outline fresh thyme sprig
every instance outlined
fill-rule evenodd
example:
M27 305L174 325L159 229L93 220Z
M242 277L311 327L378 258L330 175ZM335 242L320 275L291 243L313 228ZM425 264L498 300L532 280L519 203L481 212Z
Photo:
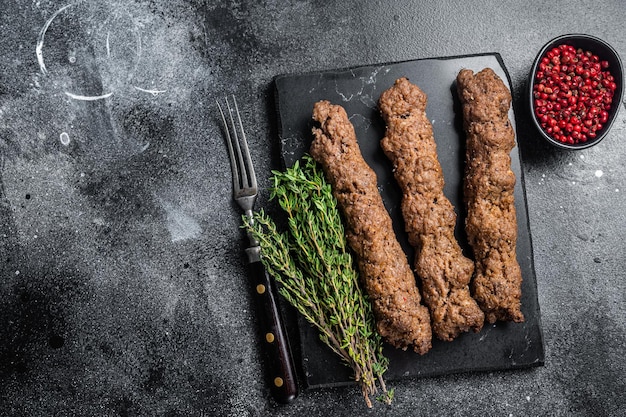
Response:
M273 184L271 198L276 200L287 215L288 231L284 232L279 231L274 221L262 210L256 214L254 223L244 216L244 226L260 243L263 263L268 271L280 284L280 294L318 330L320 339L334 351L354 372L355 381L359 384L368 407L372 407L370 396L382 391L376 399L391 404L394 390L387 390L383 377L388 365L388 359L382 354L382 340L376 329L371 305L359 282L359 276L353 265L353 259L348 249L342 221L330 186L316 163L308 154L284 172L273 171Z

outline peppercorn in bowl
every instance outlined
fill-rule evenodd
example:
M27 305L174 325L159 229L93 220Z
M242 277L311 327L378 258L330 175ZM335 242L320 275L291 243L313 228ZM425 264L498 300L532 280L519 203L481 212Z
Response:
M557 37L546 44L537 55L530 74L529 83L530 106L532 119L542 136L549 142L558 147L568 149L584 149L599 143L607 134L617 115L623 96L623 67L619 55L611 46L599 38L582 34L570 34Z

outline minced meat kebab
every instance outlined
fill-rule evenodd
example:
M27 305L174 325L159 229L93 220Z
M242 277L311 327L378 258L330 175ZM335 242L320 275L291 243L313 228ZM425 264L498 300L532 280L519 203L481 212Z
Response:
M511 169L510 153L515 145L515 134L508 116L511 103L510 91L492 69L487 68L475 74L468 69L461 70L457 76L457 89L462 105L464 130L466 134L466 147L464 189L464 196L467 212L465 227L469 242L474 254L476 270L472 286L473 295L484 312L488 322L505 321L523 322L524 318L521 308L521 271L516 257L517 223L514 199L515 174Z
M431 347L432 334L428 309L421 302L421 297L414 276L404 252L393 231L392 222L379 193L376 174L363 159L354 129L343 107L323 100L314 105L313 118L318 124L313 129L314 138L310 150L311 155L322 167L345 219L347 241L356 256L362 280L372 303L378 330L382 337L394 347L405 349L411 347L420 354L426 353Z
M457 217L453 206L444 194L444 176L439 162L431 123L426 114L427 96L421 89L406 78L401 78L380 96L379 108L386 123L386 134L380 143L384 153L391 160L395 178L403 193L401 206L409 241L416 251L414 268L422 283L422 294L431 314L433 332L441 340L449 341L470 330L477 332L482 328L485 318L483 313L470 293L469 285L474 269L474 263L464 256L454 234Z

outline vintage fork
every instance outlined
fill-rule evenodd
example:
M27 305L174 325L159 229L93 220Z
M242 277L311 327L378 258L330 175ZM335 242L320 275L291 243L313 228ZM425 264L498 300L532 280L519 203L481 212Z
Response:
M262 342L265 351L267 370L271 392L276 401L282 403L289 403L298 396L298 386L291 351L278 304L276 285L266 271L261 261L261 255L259 243L248 233L249 246L246 250L247 259L250 277L253 281L254 293L257 303L258 322L261 327ZM256 178L243 126L235 97L232 95L232 104L227 96L224 100L224 107L216 100L224 127L224 132L230 159L233 179L233 198L252 222L254 205L258 192Z

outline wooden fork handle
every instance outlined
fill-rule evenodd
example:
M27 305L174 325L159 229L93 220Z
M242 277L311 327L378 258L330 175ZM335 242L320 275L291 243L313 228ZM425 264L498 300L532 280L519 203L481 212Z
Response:
M293 359L278 303L278 294L275 283L268 274L260 260L255 260L248 263L250 277L253 283L254 296L257 303L258 320L261 330L261 338L267 367L266 372L272 395L277 402L284 404L289 403L298 396L298 386Z

